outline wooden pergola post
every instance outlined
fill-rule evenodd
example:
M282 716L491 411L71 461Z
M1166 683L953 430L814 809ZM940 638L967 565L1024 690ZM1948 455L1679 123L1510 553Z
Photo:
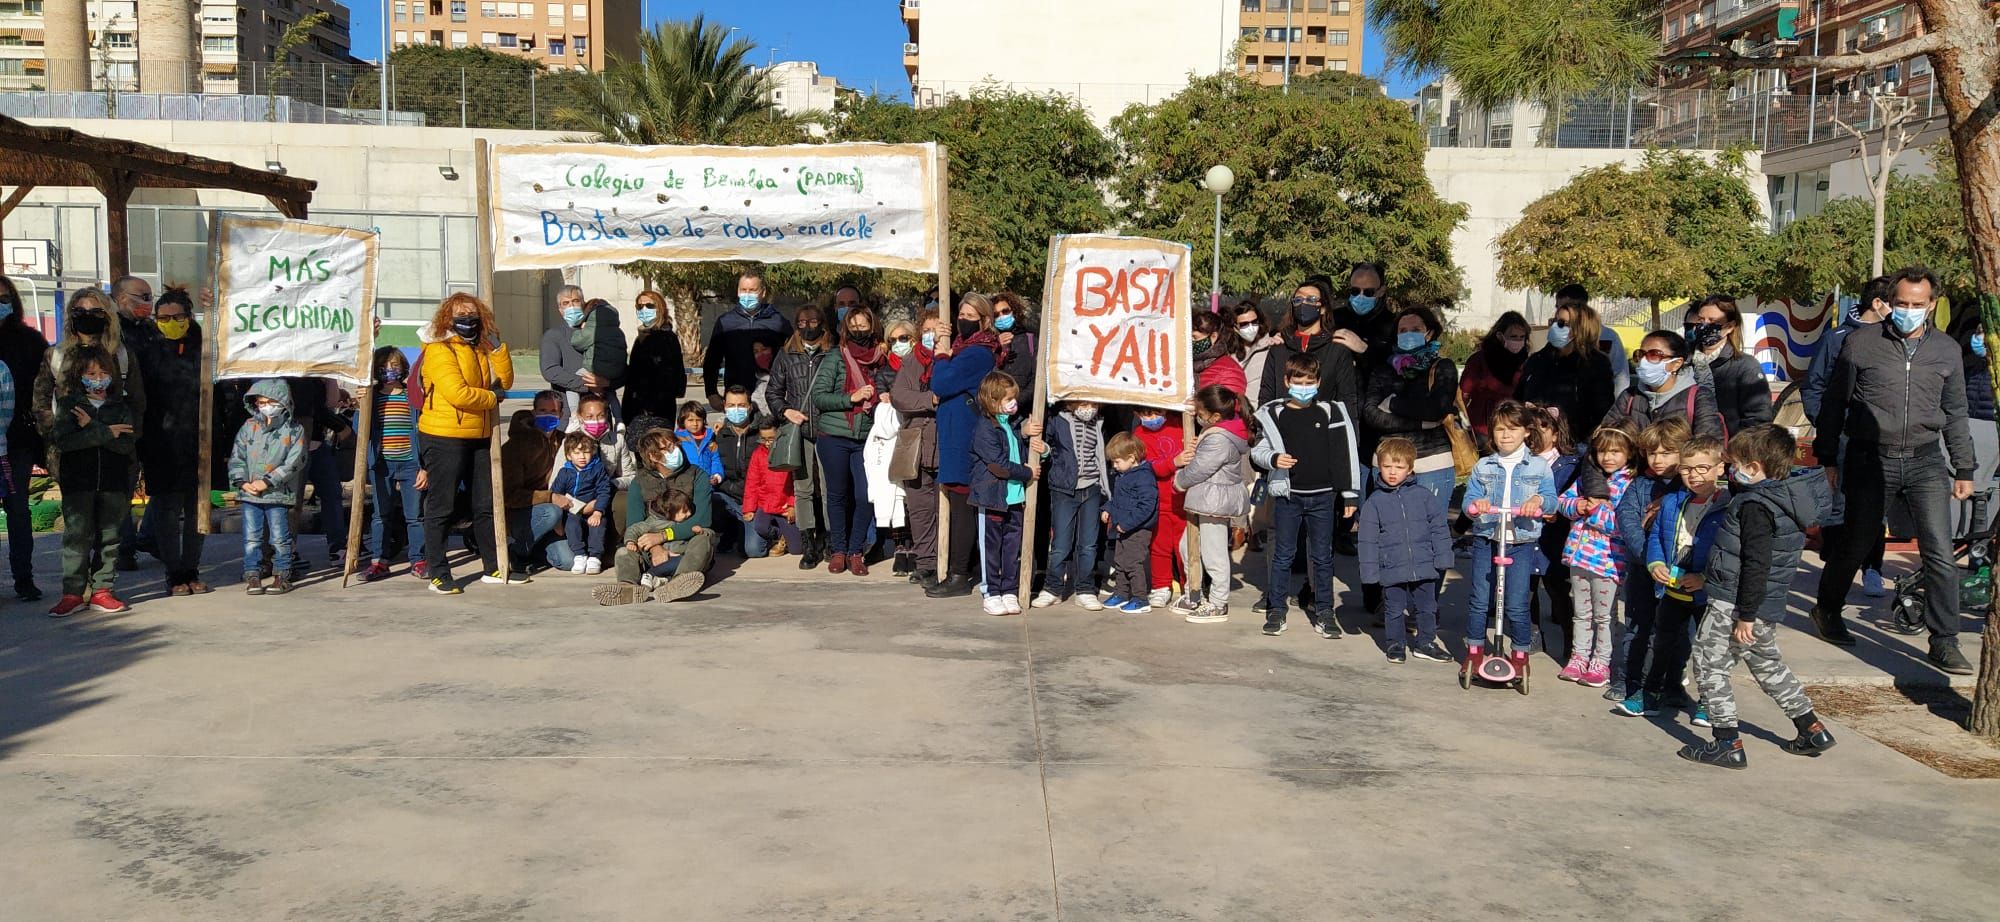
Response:
M116 279L129 273L129 258L128 202L135 185L134 175L129 171L110 167L91 165L92 184L106 199L106 226L109 254L109 278Z

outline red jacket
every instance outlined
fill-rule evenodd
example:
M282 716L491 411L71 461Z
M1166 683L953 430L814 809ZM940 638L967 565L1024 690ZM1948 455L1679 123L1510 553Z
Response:
M769 449L761 444L753 452L746 472L742 509L745 514L763 512L781 516L795 504L792 472L772 470L768 463Z
M1197 375L1197 390L1212 385L1220 384L1239 396L1245 394L1247 389L1247 379L1242 365L1235 357L1226 355L1219 358Z
M1182 515L1182 495L1174 488L1173 479L1177 469L1174 462L1185 446L1181 422L1170 413L1164 426L1155 432L1135 423L1132 435L1145 447L1147 460L1156 479L1160 514L1178 517Z

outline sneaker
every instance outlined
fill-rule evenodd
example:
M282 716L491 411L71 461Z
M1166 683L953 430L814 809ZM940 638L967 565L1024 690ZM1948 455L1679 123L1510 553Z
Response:
M1094 593L1082 592L1072 596L1072 601L1079 607L1089 611L1100 611L1107 607L1105 603L1101 602Z
M371 563L360 575L363 582L374 582L386 578L391 574L385 562L378 560Z
M87 606L86 599L79 595L63 594L57 604L48 611L48 615L53 618L59 618L66 617Z
M1279 636L1286 630L1286 619L1282 613L1267 613L1265 622L1261 632L1268 636Z
M1851 647L1856 645L1856 640L1846 626L1842 617L1837 613L1830 615L1816 606L1811 612L1811 618L1820 637L1827 642L1838 646Z
M1023 609L1017 594L1009 593L1003 595L1002 599L1008 614L1019 614L1023 613Z
M1410 654L1416 657L1437 662L1452 662L1453 658L1448 651L1438 641L1434 639L1426 645L1416 645L1409 648Z
M1101 602L1096 610L1122 610L1123 606L1130 600L1122 595L1115 594L1108 597Z
M1578 682L1582 680L1587 665L1584 656L1574 653L1565 666L1558 675L1560 681Z
M1585 687L1597 688L1606 687L1609 683L1609 668L1607 664L1601 663L1592 663L1587 666L1578 682Z
M603 568L601 559L596 557L590 557L585 559L585 563L583 572L587 575L597 575L601 573Z
M595 587L591 591L591 598L601 606L629 605L648 600L649 595L646 590L637 584L619 582Z
M1004 598L1000 596L987 596L982 600L983 612L988 615L1001 616L1008 614Z
M432 577L428 584L431 591L438 594L453 595L462 594L464 590L454 582L443 577Z
M1623 701L1627 696L1624 690L1622 682L1613 684L1606 688L1602 696L1604 700L1610 701L1615 703Z
M1696 706L1690 721L1693 726L1699 727L1708 728L1713 726L1706 704L1704 703Z
M1166 588L1153 589L1145 600L1150 607L1166 607L1171 599L1171 590Z
M175 597L188 596L192 594L192 590L188 584L177 583L170 586L170 595Z
M1927 657L1930 662L1943 672L1954 675L1971 675L1975 670L1963 655L1955 638L1935 640Z
M1660 705L1656 698L1643 692L1636 692L1626 698L1612 711L1615 715L1633 717L1652 717L1660 714Z
M1816 757L1836 745L1836 740L1825 728L1822 722L1816 721L1795 739L1781 743L1781 749L1788 753L1809 757Z
M1031 607L1038 609L1043 609L1051 607L1057 604L1061 601L1058 597L1045 590L1035 595L1031 602Z
M1311 620L1315 632L1324 639L1333 640L1341 639L1343 632L1337 621L1331 612L1319 612Z
M1681 758L1693 762L1738 770L1747 769L1747 757L1740 739L1714 740L1699 745L1691 744L1682 747L1677 753Z
M32 603L41 600L45 595L32 580L24 582L17 582L15 588L17 599L22 602Z
M294 585L290 579L280 576L274 576L267 585L264 594L269 595L281 595L291 592Z
M97 612L106 613L121 613L129 610L129 605L116 598L110 589L98 589L90 596L88 601L91 609Z
M1268 612L1269 608L1268 603L1264 597L1260 595L1253 603L1251 607L1251 611L1256 614L1264 614Z
M698 593L705 584L705 575L697 570L686 573L679 573L670 579L656 580L653 601L672 602L689 598Z
M1864 591L1868 596L1879 598L1888 594L1885 586L1883 577L1879 570L1868 569L1863 572L1862 582Z
M411 564L410 568L410 572L412 576L420 580L427 580L429 575L427 562L423 561L416 561Z
M528 577L519 573L504 573L496 571L482 575L480 579L480 583L492 585L517 585L526 583L530 581Z
M658 577L649 573L643 573L639 579L639 585L650 592L658 587L662 580Z
M1149 599L1141 598L1131 598L1119 609L1126 614L1138 614L1147 613L1153 610Z
M581 556L577 556L574 560L568 572L575 575L585 575L588 558Z
M251 595L262 595L266 591L263 583L263 579L259 574L245 574L244 581L246 594Z
M1226 604L1209 603L1200 606L1184 616L1184 620L1190 623L1213 623L1226 622L1228 618L1228 608Z
M1407 662L1408 650L1405 644L1398 642L1392 642L1387 646L1386 655L1388 662L1399 664Z
M1202 607L1202 601L1199 595L1192 593L1184 593L1172 601L1170 607L1173 611L1184 615L1192 613Z

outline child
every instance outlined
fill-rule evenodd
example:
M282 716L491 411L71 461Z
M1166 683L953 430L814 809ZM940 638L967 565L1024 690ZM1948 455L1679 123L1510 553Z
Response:
M229 483L237 490L243 525L244 553L244 581L249 595L282 594L290 591L294 541L291 511L302 486L307 460L305 428L292 418L291 388L281 379L268 379L257 382L244 398L251 417L239 428L228 462ZM260 575L265 566L264 549L267 542L271 550L270 571L273 575L267 590Z
M596 440L598 447L597 455L612 483L615 491L627 491L640 466L633 448L635 441L627 427L615 416L615 408L604 395L586 394L579 399L577 414L562 427L565 433L580 432ZM554 464L547 475L551 483L560 472L567 456L560 450L555 453Z
M1683 485L1655 501L1656 509L1647 527L1646 566L1657 602L1653 617L1649 665L1640 666L1628 653L1627 678L1644 670L1642 686L1612 711L1622 716L1657 716L1665 707L1680 708L1696 704L1681 691L1681 679L1689 657L1690 627L1705 605L1703 590L1708 557L1729 496L1719 479L1723 474L1723 444L1714 436L1695 436L1682 449L1679 469ZM1706 727L1707 715L1697 705L1693 723Z
M1730 672L1739 661L1747 662L1754 679L1794 723L1800 735L1781 745L1787 753L1815 757L1836 745L1834 739L1819 720L1801 684L1784 662L1776 643L1777 625L1784 619L1791 580L1801 560L1807 529L1813 527L1832 500L1824 474L1816 469L1787 477L1797 448L1794 438L1783 428L1768 423L1737 432L1726 450L1738 491L1725 508L1705 570L1709 601L1694 644L1695 677L1713 728L1714 739L1705 745L1686 745L1677 752L1682 759L1736 769L1748 768L1740 737Z
M1603 428L1594 433L1590 441L1594 469L1601 473L1608 497L1582 495L1583 479L1569 485L1558 499L1557 508L1572 524L1562 552L1562 562L1572 570L1571 590L1574 610L1570 632L1572 653L1559 678L1594 688L1608 686L1614 649L1612 639L1617 597L1624 579L1625 563L1616 514L1617 506L1632 481L1630 465L1635 453L1633 440L1623 429Z
M704 578L700 571L678 572L690 540L704 533L703 527L687 522L694 515L694 502L687 493L670 488L646 503L647 517L626 529L625 542L617 559L617 582L592 589L593 600L604 606L631 604L647 600L674 601L691 596L701 588Z
M1575 640L1570 630L1574 615L1569 567L1562 561L1571 522L1553 504L1543 510L1543 531L1537 543L1529 586L1530 621L1541 629L1544 649L1559 661L1566 661ZM1554 492L1560 495L1591 469L1556 408L1532 404L1528 448L1550 466ZM1583 483L1585 495L1595 496L1604 492L1601 484ZM1541 593L1548 595L1550 620L1542 622ZM1561 649L1549 649L1557 636L1562 636Z
M1106 453L1113 471L1111 494L1101 517L1112 545L1114 576L1114 593L1102 602L1103 609L1133 614L1145 613L1151 610L1148 596L1150 580L1146 572L1158 513L1158 496L1144 446L1131 433L1114 434L1106 445Z
M970 451L969 503L981 511L984 533L985 614L994 615L1020 614L1022 610L1018 597L1023 516L1030 485L1039 476L1032 462L1046 449L1039 437L1024 445L1019 418L1019 389L1011 376L996 370L984 377L977 395L977 406L985 419L974 428Z
M1452 544L1447 515L1431 491L1414 480L1417 445L1404 437L1383 438L1374 456L1375 486L1359 512L1357 540L1358 556L1362 582L1381 585L1386 657L1392 663L1404 663L1410 654L1438 662L1449 662L1452 656L1435 640L1439 574L1453 566ZM1406 647L1406 614L1413 609L1417 617L1417 635L1414 647Z
M721 459L716 447L714 434L706 428L706 410L702 402L688 401L681 406L679 414L680 425L675 432L689 461L708 476L712 485L721 483L724 473Z
M1618 530L1622 545L1626 572L1643 574L1646 570L1646 528L1654 500L1678 488L1680 453L1691 433L1685 420L1669 419L1653 424L1635 437L1641 469L1617 504ZM1614 637L1611 683L1604 694L1607 700L1619 703L1638 691L1649 652L1657 600L1649 577L1627 580L1624 585L1625 623L1623 632ZM1627 670L1627 662L1638 664L1638 668Z
M1156 482L1158 520L1149 553L1152 588L1147 600L1150 607L1163 607L1170 601L1172 586L1180 568L1180 549L1186 525L1182 495L1174 488L1172 480L1176 469L1174 461L1183 451L1184 435L1180 421L1155 408L1138 408L1135 413L1133 434L1144 448Z
M769 464L770 449L776 438L778 424L773 416L760 419L758 430L759 443L752 453L746 474L742 504L742 519L748 530L768 542L768 556L783 556L788 548L798 550L804 547L801 534L794 523L796 516L795 496L791 472L773 470ZM751 546L746 539L746 550Z
M1292 565L1297 556L1301 527L1306 530L1308 568L1316 610L1306 613L1321 637L1337 640L1342 634L1334 615L1332 544L1343 493L1362 487L1354 427L1343 404L1319 400L1320 368L1317 358L1308 354L1294 354L1285 361L1286 396L1266 403L1256 414L1260 438L1251 454L1254 465L1268 472L1267 490L1274 499L1274 538L1265 601L1267 608L1263 634L1277 637L1286 627L1286 599L1293 594Z
M1044 588L1033 600L1032 607L1047 608L1069 598L1086 611L1098 611L1104 608L1097 595L1096 569L1103 503L1112 489L1099 403L1083 400L1072 400L1061 403L1055 418L1046 428L1043 436L1049 448L1047 481L1051 514L1051 537Z
M397 509L407 536L404 546L412 551L411 574L420 580L428 581L427 564L419 557L424 541L419 488L421 440L415 425L418 408L408 390L409 373L408 360L398 347L384 346L374 352L374 428L368 445L370 482L374 504L371 528L371 544L375 557L361 579L372 582L389 576L389 550L391 542L391 523L396 521Z
M1502 622L1510 643L1508 656L1518 674L1526 675L1532 632L1528 615L1529 557L1540 537L1543 511L1555 507L1553 474L1545 460L1529 451L1527 440L1535 410L1518 401L1504 401L1494 412L1490 428L1495 452L1479 460L1467 480L1463 510L1473 520L1468 607L1467 654L1461 675L1476 674L1485 655L1486 631L1489 615ZM1498 573L1495 556L1515 558L1505 579L1504 598L1494 597ZM1512 516L1504 547L1501 543L1499 515Z
M132 497L130 472L137 449L133 415L118 380L116 362L99 346L77 346L56 382L50 438L56 457L57 484L61 491L64 532L62 542L63 594L48 614L60 619L86 606L97 612L120 613L130 608L112 593L120 525L128 514Z
M1230 532L1232 523L1251 511L1240 465L1248 450L1250 432L1239 412L1237 394L1218 383L1197 390L1193 401L1201 435L1175 458L1174 488L1185 493L1184 506L1197 527L1201 560L1208 578L1209 592L1204 603L1199 578L1191 573L1188 589L1183 598L1188 607L1176 606L1190 623L1211 623L1227 621L1231 571Z
M612 499L613 484L599 457L599 443L586 433L572 433L564 438L563 450L566 461L550 485L551 502L566 513L563 530L576 556L570 572L581 575L596 575L602 571L602 559L606 552L606 516Z

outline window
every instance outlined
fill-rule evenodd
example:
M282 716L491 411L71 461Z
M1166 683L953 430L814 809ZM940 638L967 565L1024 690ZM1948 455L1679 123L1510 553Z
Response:
M1255 41L1260 33L1256 27L1241 27L1239 38L1243 40Z
M468 43L468 33L461 31L454 31L450 33L452 47L466 47Z
M499 35L499 46L503 48L511 48L518 47L519 43L516 34L508 33L503 33Z
M571 18L580 21L588 20L589 16L589 9L587 4L577 3L571 4Z
M1674 42L1679 36L1679 26L1678 21L1671 21L1666 24L1664 37L1666 42Z
M491 46L498 44L498 34L493 32L481 32L481 45Z
M588 36L577 35L573 37L572 43L575 54L580 56L586 54L588 50Z
M1349 68L1349 61L1346 59L1339 59L1334 62L1333 70L1340 72L1346 72Z
M136 47L135 37L133 33L111 32L103 34L104 43L107 48L118 49L128 49Z
M1334 15L1348 15L1351 13L1350 0L1332 0L1331 7L1331 13Z
M546 7L548 20L551 25L560 26L564 24L564 6L560 3L548 3Z
M395 47L401 47L408 44L408 33L404 31L398 31L394 32L393 39L393 43Z
M1261 11L1261 4L1260 0L1242 0L1241 7L1241 12L1251 12L1253 13Z
M450 10L450 15L453 22L467 22L467 0L452 0Z
M203 22L209 24L234 24L236 20L233 11L226 9L209 9L205 8L202 17Z
M17 59L0 59L0 76L25 76L24 61Z
M480 4L480 10L482 17L489 18L497 18L499 14L497 0L489 0Z
M1335 30L1330 33L1329 43L1336 46L1347 46L1350 42L1350 34L1348 30Z
M210 52L234 53L237 49L237 39L233 36L204 36L202 40L202 51Z
M408 14L408 5L406 0L398 0L393 5L393 19L397 22L405 22Z
M1695 29L1695 14L1691 12L1683 15L1681 25L1681 30L1683 34L1692 33Z
M553 38L549 40L547 51L550 56L557 57L563 56L566 52L566 44L564 40L560 38Z

